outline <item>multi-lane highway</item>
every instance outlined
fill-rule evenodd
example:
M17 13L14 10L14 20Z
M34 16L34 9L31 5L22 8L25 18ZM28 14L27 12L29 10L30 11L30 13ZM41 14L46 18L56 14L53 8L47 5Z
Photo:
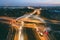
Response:
M10 25L13 31L15 29L16 32L14 33L16 35L14 35L12 40L55 40L54 36L52 35L47 31L49 33L47 34L46 34L43 32L47 30L44 30L48 27L46 27L47 24L46 23L48 22L44 21L48 19L39 17L37 16L40 14L40 10L38 9L37 9L36 10L28 15L24 15L21 17L19 17L15 19L8 17L0 17L0 22L2 22ZM49 20L53 23L56 23L57 21ZM8 36L11 35L11 34L10 34L6 36L10 37ZM8 40L10 40L9 38ZM35 15L35 16L34 17L34 15ZM32 18L31 19L31 17L32 17ZM60 21L58 21L58 22L59 22ZM8 31L8 33L9 33L9 32ZM12 34L12 35L13 35L13 34Z

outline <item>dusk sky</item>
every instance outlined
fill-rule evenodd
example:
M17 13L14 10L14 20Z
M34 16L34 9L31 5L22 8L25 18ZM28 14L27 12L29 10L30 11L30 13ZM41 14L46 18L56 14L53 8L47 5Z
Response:
M44 5L44 4L47 5L52 5L53 4L58 5L59 4L60 6L60 0L0 0L0 6L30 6L34 5L32 6Z

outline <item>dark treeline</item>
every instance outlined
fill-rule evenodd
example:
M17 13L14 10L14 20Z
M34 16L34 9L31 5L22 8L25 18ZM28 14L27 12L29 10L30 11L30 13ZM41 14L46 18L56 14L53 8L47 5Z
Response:
M30 13L34 11L33 9L29 9L25 8L21 9L17 8L14 9L10 8L0 8L0 16L4 16L15 17L19 17L27 13ZM44 10L41 10L41 16L44 17L51 19L58 20L60 20L60 17L59 19L60 15L60 8L58 7L59 8L55 7L56 8L51 7L43 8L45 7L41 8Z
M41 16L45 17L49 19L60 20L60 9L45 9L47 10L42 10L41 15Z
M33 10L25 8L23 9L17 9L19 8L15 9L6 8L4 9L5 8L0 8L0 16L4 16L15 17L19 17L27 13L33 12Z

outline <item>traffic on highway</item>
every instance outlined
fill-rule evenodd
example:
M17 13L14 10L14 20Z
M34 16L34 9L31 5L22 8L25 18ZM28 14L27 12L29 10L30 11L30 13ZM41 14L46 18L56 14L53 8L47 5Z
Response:
M3 26L0 27L2 31L3 30L5 30L2 28L5 28L7 32L7 33L4 34L8 35L6 37L4 36L6 38L3 39L2 35L0 39L1 40L56 40L56 39L53 34L54 34L55 30L53 33L51 26L48 25L48 23L50 23L45 21L49 19L47 19L39 17L40 12L41 14L40 9L35 9L31 14L30 12L27 16L26 14L20 17L16 18L8 17L4 16L0 16L0 23L2 23L9 25L10 26L6 28ZM51 22L57 24L57 22L53 20L50 20ZM2 34L4 33L1 33L1 30L0 33ZM1 25L2 25L3 24L1 24ZM9 31L7 31L7 30L8 30Z

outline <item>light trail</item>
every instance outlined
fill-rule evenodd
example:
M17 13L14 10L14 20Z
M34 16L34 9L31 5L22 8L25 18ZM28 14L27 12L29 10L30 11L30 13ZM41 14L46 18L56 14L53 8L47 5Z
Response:
M6 23L10 25L11 25L11 27L15 28L13 29L18 29L19 24L18 26L17 23L15 19L8 17L3 16L1 17L0 18L0 22Z
M42 18L35 15L36 16L32 15L35 14L37 12L39 14L41 13L39 11L41 10L35 10L35 11L31 13L28 15L24 15L20 17L19 17L16 19L17 21L21 19L22 18L27 18L32 17L36 19L42 21L40 22L46 23ZM17 40L24 40L22 39L23 37L21 35L23 27L24 26L20 26L19 31L20 29L19 34L19 39ZM38 31L38 27L35 25L36 30ZM24 25L24 23L21 24ZM22 21L23 21L23 20L22 19Z
M23 15L23 16L17 18L16 20L18 20L22 18L28 18L32 16L32 15L36 13L36 9L34 12L27 15Z
M41 19L43 18L37 16L33 16L33 18L37 19L44 23L47 23L43 20L45 19Z
M24 24L24 22L22 21L19 28L19 35L18 40L24 40L22 31Z
M22 18L28 18L32 16L33 16L33 18L37 19L43 22L43 23L47 23L44 21L45 20L40 17L32 15L35 14L37 12L39 14L40 14L39 10L36 9L36 10L28 15L24 15L20 17L19 17L15 20L20 20Z
M41 18L42 18L37 16L36 15L34 16L34 15L37 12L37 15L41 13L39 12L40 10L38 10L36 9L36 10L34 10L34 12L30 13L29 15L24 15L15 19L13 19L8 17L0 17L0 19L3 19L3 20L8 20L8 22L5 23L8 23L11 22L11 25L14 26L15 29L18 29L18 40L24 40L24 36L23 36L23 33L22 33L23 27L24 27L24 20L21 20L21 18L23 19L24 17L25 19L31 17L36 19L42 22L42 23L47 23L44 21L44 19ZM36 28L37 31L39 31L37 26L34 24L34 28ZM44 39L44 40L48 38L46 37L47 35L43 37L43 38L41 37L41 39ZM20 20L21 23L18 23L19 21ZM18 22L15 22L18 21ZM18 23L18 24L17 23ZM19 25L18 25L19 24ZM43 29L44 30L44 29ZM44 38L45 37L45 38Z

